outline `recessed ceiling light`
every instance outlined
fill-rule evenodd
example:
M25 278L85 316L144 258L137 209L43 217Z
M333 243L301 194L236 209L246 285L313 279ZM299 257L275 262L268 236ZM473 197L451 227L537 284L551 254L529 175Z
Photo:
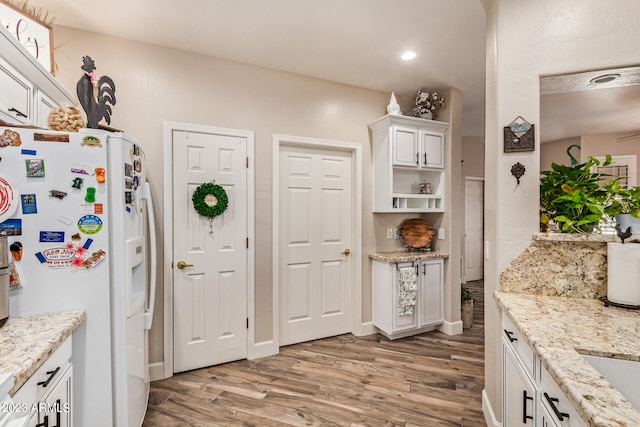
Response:
M401 55L401 59L407 61L415 59L417 55L414 51L406 51Z
M622 75L615 73L613 74L605 74L592 78L589 82L589 83L594 84L599 84L608 83L620 77Z

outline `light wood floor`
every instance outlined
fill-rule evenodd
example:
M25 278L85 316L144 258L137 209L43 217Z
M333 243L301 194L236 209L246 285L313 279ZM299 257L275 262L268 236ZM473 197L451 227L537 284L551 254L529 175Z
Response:
M202 426L453 426L486 426L481 409L481 393L484 383L484 337L482 281L467 284L476 298L473 327L456 336L449 336L436 331L393 341L377 335L358 338L350 334L283 347L278 355L249 361L245 360L177 374L171 378L152 383L148 410L143 427Z

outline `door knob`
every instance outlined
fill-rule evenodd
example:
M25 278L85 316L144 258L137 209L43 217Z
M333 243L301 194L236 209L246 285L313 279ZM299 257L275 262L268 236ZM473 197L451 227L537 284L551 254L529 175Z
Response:
M346 249L341 252L341 253L345 255L349 255L351 253L350 249Z
M177 264L177 268L179 269L183 269L189 267L193 267L193 264L188 264L184 261L179 261Z

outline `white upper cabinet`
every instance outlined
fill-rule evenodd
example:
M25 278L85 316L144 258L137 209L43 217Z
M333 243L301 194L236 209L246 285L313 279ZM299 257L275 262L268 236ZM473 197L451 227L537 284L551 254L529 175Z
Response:
M46 125L46 116L49 116L44 105L60 106L76 104L73 96L67 91L62 86L49 71L45 68L0 24L0 89L0 118L11 123L33 124Z
M373 171L373 212L444 212L445 182L446 177L445 162L444 136L449 123L404 116L387 115L369 124L372 133Z

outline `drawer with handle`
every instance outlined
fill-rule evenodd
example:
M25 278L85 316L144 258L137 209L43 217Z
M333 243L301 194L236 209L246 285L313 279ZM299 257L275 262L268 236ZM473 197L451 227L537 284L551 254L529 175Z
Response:
M65 340L22 386L13 397L14 402L31 405L36 402L54 386L57 381L67 370L69 366L72 352L72 345L71 336Z

